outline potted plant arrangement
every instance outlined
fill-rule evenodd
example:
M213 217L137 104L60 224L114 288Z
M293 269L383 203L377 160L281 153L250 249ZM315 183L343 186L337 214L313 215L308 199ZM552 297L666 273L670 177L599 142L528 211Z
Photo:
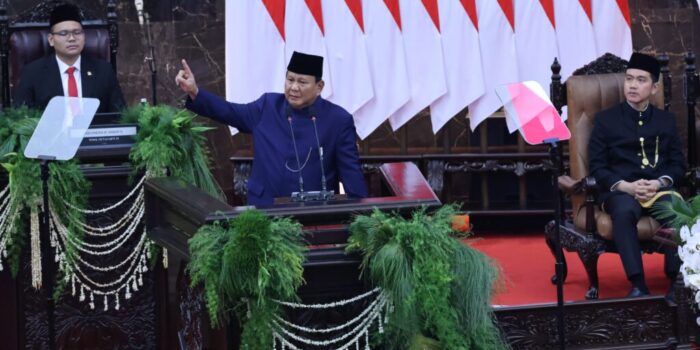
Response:
M390 349L499 349L506 348L500 337L490 305L494 283L498 276L498 268L488 257L455 239L456 232L453 228L470 228L465 217L456 217L456 206L444 206L431 214L424 208L416 210L410 220L394 214L383 213L377 210L370 215L356 217L350 227L350 235L347 252L359 252L362 256L361 267L372 283L381 288L388 298L390 306L384 333L379 341Z

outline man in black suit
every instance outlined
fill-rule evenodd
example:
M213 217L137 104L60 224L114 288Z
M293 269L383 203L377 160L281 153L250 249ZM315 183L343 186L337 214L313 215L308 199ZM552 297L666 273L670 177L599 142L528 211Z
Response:
M649 101L659 88L660 65L654 57L635 52L630 59L626 72L624 87L625 102L596 114L589 145L589 169L599 185L601 194L599 198L604 210L611 216L613 228L613 240L620 255L625 272L632 286L629 296L634 297L650 294L644 278L643 266L637 232L637 222L643 214L648 214L647 206L655 200L670 200L670 191L685 173L685 164L674 114L655 108ZM681 265L676 249L668 248L665 255L665 272L672 285Z
M64 4L53 8L50 18L50 32L47 38L50 46L54 48L55 54L48 55L24 66L21 72L19 83L14 94L13 106L19 106L24 105L35 108L44 109L52 97L59 96L88 97L100 99L100 106L98 112L117 112L123 109L125 105L123 96L115 74L110 64L81 54L85 44L85 33L82 26L80 10L74 5Z

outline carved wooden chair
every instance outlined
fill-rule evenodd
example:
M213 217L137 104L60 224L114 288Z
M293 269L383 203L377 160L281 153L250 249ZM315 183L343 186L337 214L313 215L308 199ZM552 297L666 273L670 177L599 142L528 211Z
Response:
M570 199L572 217L563 221L560 232L560 241L563 249L577 252L586 270L590 285L585 295L586 299L597 299L599 285L597 270L598 257L604 252L616 252L612 237L612 223L609 215L600 210L596 203L596 188L595 179L588 174L588 142L593 126L593 120L596 113L623 101L624 70L627 62L612 55L607 54L578 71L566 81L565 88L558 80L559 67L556 61L552 68L554 72L552 88L552 96L556 107L560 108L565 103L568 107L568 126L572 134L569 144L569 162L570 174L559 177L559 187ZM646 216L641 218L638 224L638 231L642 249L648 253L660 251L661 243L654 238L660 224L651 217ZM660 58L663 68L660 82L663 86L653 98L652 102L657 108L667 109L670 104L669 98L663 98L670 95L670 82L667 65L668 58ZM554 223L546 228L547 241L551 249L554 238ZM556 275L551 280L556 283Z
M2 72L2 106L11 106L11 95L13 88L17 84L21 70L24 65L49 54L53 49L48 45L47 37L49 30L48 26L51 10L63 1L47 0L41 2L31 9L10 20L7 15L7 10L5 2L0 2L0 68ZM110 62L116 73L116 60L118 44L118 33L116 9L116 4L114 0L108 0L107 5L107 14L105 20L82 9L84 20L82 24L85 31L85 44L84 53L94 58Z

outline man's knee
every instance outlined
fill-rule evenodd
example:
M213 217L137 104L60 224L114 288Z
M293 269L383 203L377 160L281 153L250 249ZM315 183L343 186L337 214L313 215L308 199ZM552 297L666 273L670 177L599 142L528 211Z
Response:
M628 222L632 221L636 223L641 217L642 212L642 208L638 201L628 194L617 194L608 199L605 204L605 209L611 217L614 222L620 220Z

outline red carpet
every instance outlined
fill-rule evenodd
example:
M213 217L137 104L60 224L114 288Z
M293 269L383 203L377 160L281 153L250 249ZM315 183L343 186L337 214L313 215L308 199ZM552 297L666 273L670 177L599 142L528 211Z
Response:
M493 300L493 305L515 305L556 302L556 286L550 283L550 278L554 272L554 258L545 243L543 233L537 234L520 234L475 236L467 241L470 245L496 260L502 268L502 290L496 294ZM626 279L618 254L605 253L600 257L598 266L600 299L624 297L631 287ZM564 300L569 301L584 300L584 294L588 287L588 279L582 264L576 253L565 252L568 265L568 275L564 288ZM668 282L663 271L663 254L644 254L644 266L647 283L653 295L664 295L668 287Z

